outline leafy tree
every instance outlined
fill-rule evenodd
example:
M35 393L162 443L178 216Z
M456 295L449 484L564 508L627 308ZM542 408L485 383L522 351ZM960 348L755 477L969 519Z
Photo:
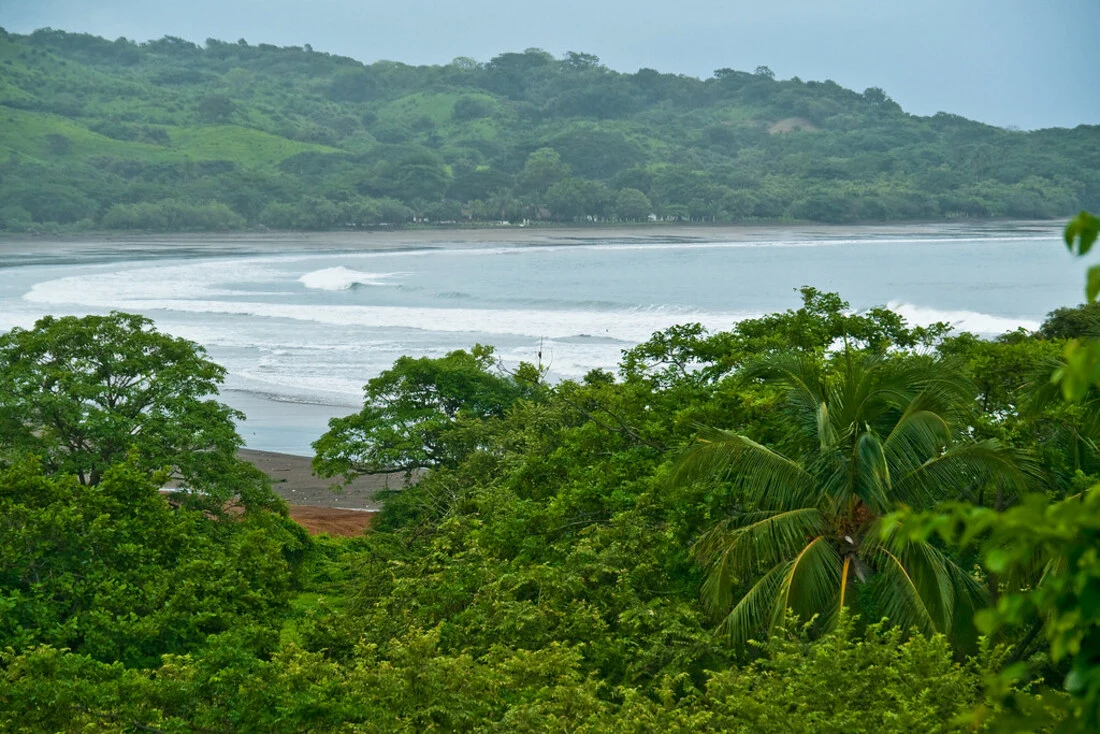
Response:
M198 113L204 121L214 123L227 121L233 113L234 107L232 100L228 96L221 94L214 94L206 97L200 102L197 108Z
M565 221L573 221L590 217L603 217L612 199L611 191L602 183L582 180L570 177L558 181L549 188L545 196L545 202L555 218Z
M1100 302L1093 302L1074 307L1064 307L1056 309L1048 314L1039 330L1041 335L1050 339L1071 339L1100 336Z
M903 359L840 354L834 370L806 356L779 355L748 364L741 372L742 380L765 379L786 391L793 431L785 454L768 448L738 433L708 429L679 465L675 481L682 484L709 477L730 481L733 513L702 536L693 550L708 571L702 594L707 607L722 619L721 629L739 644L756 632L774 630L790 611L827 629L847 606L886 616L896 624L965 641L974 609L983 601L983 589L948 555L929 542L912 542L882 518L902 505L930 508L940 500L975 494L989 482L1006 492L1024 485L1011 453L993 441L971 442L959 438L960 419L971 404L969 386L945 365L917 358Z
M629 221L645 221L652 212L652 206L647 196L637 189L626 188L616 192L614 204L614 213L619 219Z
M464 95L455 101L452 110L452 119L460 121L477 119L491 116L495 110L495 106L490 98L470 95Z
M272 202L260 213L260 221L266 226L278 229L318 230L330 228L342 219L341 214L353 214L354 218L346 221L356 221L360 212L342 211L337 205L325 198L314 196L307 196L294 203Z
M870 87L865 89L862 95L866 101L873 105L881 106L887 103L890 99L884 90L878 87Z
M196 204L168 199L156 203L117 204L104 214L102 222L105 227L116 229L140 229L157 231L220 230L237 229L245 224L244 219L223 203Z
M282 616L307 544L303 529L276 513L254 510L237 517L214 519L203 510L171 505L158 492L159 484L140 468L122 462L110 468L95 487L84 487L71 476L44 477L31 461L0 472L0 647L21 651L43 643L68 648L103 661L138 666L157 665L161 654L194 649L209 635L249 623L273 624Z
M555 183L565 178L569 172L569 166L562 162L560 154L550 148L540 148L529 155L518 177L518 183L522 191L533 193L543 193Z
M374 97L377 91L375 81L365 68L345 70L333 76L329 85L328 94L330 98L337 101L358 102L368 101Z
M620 370L629 381L647 379L668 386L686 381L700 383L717 381L745 362L761 355L793 350L822 354L832 348L841 347L883 355L892 349L929 348L951 330L947 323L932 324L927 327L910 327L901 315L882 307L874 307L862 313L853 313L848 302L835 293L823 292L805 285L799 291L803 302L801 307L738 322L731 330L710 334L700 324L682 324L654 334L650 340L624 352Z
M454 465L477 446L479 422L503 415L504 411L533 387L507 374L498 374L491 370L495 362L492 348L476 346L469 352L458 350L439 358L399 358L393 367L366 383L364 409L355 415L330 420L328 431L315 444L314 469L324 476L343 475L347 480L358 474L403 471L410 473L421 469Z
M108 467L130 456L148 472L168 467L187 484L219 497L240 492L253 501L267 497L252 471L234 456L242 443L233 423L244 416L210 398L224 378L224 369L206 359L203 348L191 342L160 333L146 317L114 311L109 316L43 317L29 331L18 327L0 338L0 458L29 454L40 458L48 472L76 476L82 485L98 485Z

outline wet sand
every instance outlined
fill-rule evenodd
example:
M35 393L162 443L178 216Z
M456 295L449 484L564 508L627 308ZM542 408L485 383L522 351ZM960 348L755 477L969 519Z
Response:
M247 449L242 449L239 453L241 458L253 464L271 478L273 490L290 504L318 508L328 508L355 511L377 511L381 509L381 504L376 495L380 492L389 489L401 489L404 485L404 473L373 475L358 477L348 486L337 491L332 490L342 479L317 477L312 472L310 458L285 454Z
M280 453L242 449L239 456L257 467L271 478L273 490L288 503L290 517L305 528L311 535L326 534L334 536L351 537L360 535L370 527L381 506L377 493L389 489L401 489L405 481L403 473L374 475L358 477L348 486L335 491L331 488L340 480L318 477L311 472L311 458Z
M759 228L708 228L677 226L640 226L631 227L533 227L505 226L484 228L370 230L366 231L197 233L176 234L146 233L98 233L31 236L27 235L0 235L0 266L67 263L82 264L123 260L200 257L228 257L259 254L349 252L448 247L474 247L492 244L560 245L610 239L638 241L700 240L714 236L720 231L738 239Z
M488 244L565 245L601 241L659 242L682 241L741 241L757 239L764 235L781 239L846 235L854 230L870 235L954 233L969 233L1013 227L1030 227L1041 233L1060 233L1060 224L1044 221L988 220L954 220L946 222L917 222L851 226L803 223L779 223L741 226L693 224L592 225L587 227L534 225L433 229L381 229L365 231L192 233L180 234L144 233L105 233L30 235L0 235L0 267L36 264L85 263L164 258L205 257L311 252L345 252L432 247L474 247Z

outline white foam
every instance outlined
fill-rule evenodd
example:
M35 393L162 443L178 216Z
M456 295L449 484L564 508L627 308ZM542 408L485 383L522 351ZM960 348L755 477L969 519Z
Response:
M241 390L242 382L248 384L252 391L267 391L285 398L312 398L324 403L357 404L362 395L363 385L371 378L389 368L391 364L381 365L375 370L350 370L347 365L328 365L335 370L340 367L353 374L340 375L311 373L300 361L273 367L266 365L242 366L234 372L234 386Z
M603 336L628 342L643 342L655 331L680 323L698 322L711 329L725 329L749 314L702 312L686 312L682 309L644 308L620 311L609 311L509 309L457 309L422 307L317 305L210 300L194 300L132 299L125 306L142 312L161 311L201 314L225 314L254 317L284 319L338 326L408 329L439 332L461 332L486 335L517 335L563 339L581 333Z
M267 283L277 278L277 273L262 264L237 261L218 261L192 261L186 264L131 268L113 272L101 272L70 276L35 283L23 297L27 302L55 304L77 304L96 307L117 308L128 306L133 300L176 298L210 298L236 296L258 296L258 292L220 287L225 284Z
M957 331L971 332L983 336L996 336L1021 327L1033 331L1040 327L1040 321L1023 317L998 316L969 310L944 310L898 302L889 302L887 308L903 316L910 324L924 326L938 322L947 322Z
M313 271L302 275L297 280L307 288L331 291L347 290L357 286L373 286L390 285L389 279L401 273L369 273L355 270L342 266L338 266Z

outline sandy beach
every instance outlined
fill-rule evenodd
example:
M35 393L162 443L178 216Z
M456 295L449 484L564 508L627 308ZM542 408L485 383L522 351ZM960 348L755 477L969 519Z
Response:
M307 506L362 511L377 511L382 507L376 497L377 493L389 489L399 489L405 485L403 473L374 475L358 477L347 487L335 491L331 488L340 482L340 478L322 478L312 474L310 458L285 454L247 449L243 449L238 453L242 459L254 465L271 478L273 490L288 503Z
M289 504L291 517L313 534L326 533L331 535L350 536L359 535L370 525L375 513L381 508L376 496L381 490L402 488L404 481L403 474L385 474L359 477L347 487L336 491L330 489L337 480L318 477L312 474L309 458L278 453L243 449L239 454L241 458L253 464L271 478L273 490Z
M577 227L503 225L494 227L464 227L429 229L382 229L355 231L294 232L279 231L188 233L81 233L34 236L24 234L0 235L0 263L8 266L63 261L79 263L124 259L151 259L169 257L219 257L236 255L402 249L425 247L471 247L489 244L556 245L600 241L670 242L711 241L738 242L772 236L826 237L852 231L850 226L798 222L740 226L690 224L650 224ZM887 235L947 229L973 230L1005 224L1006 222L933 222L860 225L860 231L868 235ZM1050 228L1050 222L1020 222L1007 223Z

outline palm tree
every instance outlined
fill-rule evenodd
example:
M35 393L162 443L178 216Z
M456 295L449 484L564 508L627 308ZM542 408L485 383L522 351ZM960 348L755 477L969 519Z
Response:
M719 479L730 481L739 510L704 534L692 550L708 571L702 588L705 606L722 619L720 627L737 645L759 632L770 632L792 612L824 629L832 625L842 609L857 603L868 614L884 615L900 626L956 636L967 630L974 609L986 595L980 582L929 541L912 540L884 518L901 507L928 508L944 499L956 499L993 484L1002 489L1020 489L1024 478L1011 452L993 441L969 441L959 434L960 420L974 401L968 382L944 364L928 358L858 355L848 352L828 363L809 356L775 355L743 367L742 380L763 380L785 388L794 430L786 456L734 432L706 428L675 470L676 484Z

